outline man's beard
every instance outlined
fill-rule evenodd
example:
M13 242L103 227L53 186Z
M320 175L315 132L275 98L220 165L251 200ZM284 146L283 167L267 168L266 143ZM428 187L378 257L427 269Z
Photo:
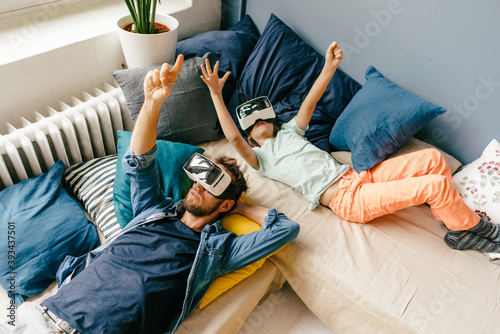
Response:
M194 216L196 217L200 217L207 216L211 214L218 209L223 200L221 200L212 207L206 208L202 208L200 204L196 204L191 198L187 197L183 200L183 205L186 210Z

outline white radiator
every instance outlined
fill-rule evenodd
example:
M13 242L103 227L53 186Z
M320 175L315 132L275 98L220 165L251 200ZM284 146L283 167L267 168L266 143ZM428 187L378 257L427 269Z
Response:
M35 112L36 122L32 123L21 117L23 128L17 128L7 123L9 133L0 137L0 190L25 179L35 176L47 171L58 160L62 160L67 167L80 162L116 153L117 130L132 130L132 121L121 89L105 83L103 89L94 88L91 94L84 92L81 98L72 97L69 104L60 101L59 111L48 106L48 115L44 116L39 113Z

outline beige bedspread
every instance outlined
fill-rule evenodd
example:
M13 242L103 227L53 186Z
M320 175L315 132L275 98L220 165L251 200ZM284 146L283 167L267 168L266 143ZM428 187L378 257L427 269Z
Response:
M276 266L270 261L265 261L264 265L260 268L251 276L247 278L226 292L202 309L196 308L185 320L176 333L183 334L192 334L237 333L250 314L262 298L282 287L285 281L283 276Z
M286 185L262 177L245 166L244 170L249 184L248 196L254 203L277 208L301 224L301 233L284 251L270 258L281 271L297 294L314 313L337 334L344 333L496 333L500 327L500 267L489 262L482 253L475 251L456 251L447 247L443 240L446 229L442 223L435 220L428 205L409 208L364 225L346 222L324 206L309 212L307 200L299 193ZM226 140L203 145L208 156L214 156L221 152L241 159ZM413 139L401 152L429 146ZM453 171L461 164L450 156L444 155ZM347 153L336 153L337 158L349 158Z

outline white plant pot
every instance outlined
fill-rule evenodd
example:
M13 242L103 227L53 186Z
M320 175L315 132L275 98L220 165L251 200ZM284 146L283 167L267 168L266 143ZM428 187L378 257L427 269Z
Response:
M124 16L117 22L120 41L128 68L139 67L144 67L160 65L166 62L170 63L175 62L178 25L178 20L171 16L157 13L156 15L155 22L166 25L171 31L155 34L141 34L133 33L123 30L122 27L127 24L132 22L131 15Z

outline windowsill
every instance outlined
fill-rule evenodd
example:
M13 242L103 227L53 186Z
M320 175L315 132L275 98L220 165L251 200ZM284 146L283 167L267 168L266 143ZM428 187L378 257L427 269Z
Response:
M86 0L73 3L45 5L35 10L26 10L0 15L0 22L0 66L40 54L78 42L116 31L116 22L122 16L129 14L126 4L123 0ZM157 11L168 14L180 12L192 6L192 0L170 0L158 5Z

